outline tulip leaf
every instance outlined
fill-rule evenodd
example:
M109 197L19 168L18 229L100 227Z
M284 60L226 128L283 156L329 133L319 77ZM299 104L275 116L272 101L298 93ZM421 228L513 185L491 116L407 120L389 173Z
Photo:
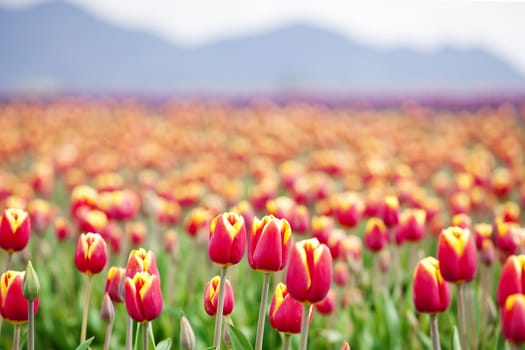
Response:
M76 349L77 350L87 350L88 348L91 344L94 339L94 337L91 337L79 345Z
M239 329L234 326L230 324L228 324L228 329L231 341L232 341L232 349L235 350L253 350L253 349L250 343L245 336Z
M172 345L172 341L171 338L168 338L163 340L159 343L158 343L155 349L158 350L170 350Z
M458 331L456 326L454 326L453 331L451 349L454 350L461 350L461 346L459 336Z

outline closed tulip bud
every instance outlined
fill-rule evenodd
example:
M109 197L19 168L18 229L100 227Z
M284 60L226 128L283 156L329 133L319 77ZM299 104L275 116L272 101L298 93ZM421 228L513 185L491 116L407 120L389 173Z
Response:
M233 212L228 212L217 216L211 221L210 230L208 252L211 261L222 266L227 266L237 264L243 257L246 247L246 230L243 217Z
M320 243L326 244L334 228L334 221L332 217L326 216L314 216L311 220L311 229L313 237L318 239Z
M25 298L23 292L23 281L25 273L23 272L8 270L0 278L0 315L8 321L14 324L26 323L28 319L28 302ZM34 301L34 312L37 313L39 302L39 296Z
M351 350L349 343L345 341L343 341L343 343L341 345L340 350Z
M109 269L108 273L105 286L105 291L109 296L113 302L118 303L123 303L123 296L121 292L121 286L123 282L123 278L125 274L125 269L113 266Z
M399 199L395 196L386 196L381 206L380 211L381 217L383 221L387 227L392 227L397 225L399 221Z
M30 260L27 265L23 280L23 294L26 300L30 301L34 301L35 299L39 297L40 291L40 285L39 281L38 276L31 263Z
M159 276L159 273L154 252L150 250L148 251L142 248L131 251L129 255L125 273L125 277L133 277L136 273L143 272L147 272L150 274Z
M286 219L277 219L272 215L264 217L260 220L254 217L252 233L250 236L248 244L248 262L253 269L266 272L279 271L283 269L287 262L291 246L291 242L292 232L289 224Z
M331 233L326 243L325 243L329 249L332 256L334 260L339 258L341 254L341 246L342 242L345 238L345 233L343 230L339 229L334 229Z
M525 255L510 255L507 259L502 269L497 291L497 302L500 307L504 307L507 297L516 293L525 294Z
M474 238L469 229L463 229L459 227L449 227L441 232L438 240L437 253L437 257L440 263L441 272L445 280L453 283L469 282L475 278L477 271L477 253Z
M418 262L415 269L413 280L413 300L415 308L418 312L431 313L437 313L445 311L448 307L450 303L450 293L448 283L444 280L440 270L440 262L436 259L432 257L426 257Z
M336 198L335 209L334 207L335 216L341 225L349 228L354 227L358 224L362 217L365 207L363 202L356 194L352 193L346 193L341 195Z
M513 254L517 251L520 241L516 228L518 227L517 224L504 222L501 217L497 217L495 220L494 230L495 242L499 249Z
M492 225L485 223L482 223L474 225L473 232L475 236L476 240L476 246L478 250L482 250L483 242L486 240L491 240L492 232Z
M319 243L317 239L313 238L297 242L292 249L290 260L286 276L286 283L288 290L292 297L301 302L308 303L314 303L318 302L324 298L330 288L332 277L332 257L327 246Z
M126 277L124 282L125 294L125 302L128 315L134 320L138 322L148 322L157 318L161 313L163 306L163 299L161 290L160 279L158 275L153 275L147 272L138 272L132 277Z
M207 314L214 317L217 313L219 290L221 280L219 276L215 276L207 283L205 287L204 300L204 307ZM223 315L225 316L229 315L233 311L234 305L234 295L232 287L230 281L227 279L225 279L226 283L224 293L224 300Z
M293 298L292 298L287 289L286 285L279 283L276 288L272 299L269 314L269 320L272 328L282 333L289 334L298 334L301 330L301 322L303 311L303 307L301 303Z
M54 225L55 235L59 241L63 241L67 239L70 235L70 231L68 223L66 219L62 217L57 217L54 221Z
M399 234L403 235L403 240L414 242L420 241L424 236L425 230L426 216L426 212L421 209L407 209L402 213L398 227Z
M382 250L387 244L389 239L388 232L384 223L380 218L373 217L373 218L368 219L366 226L365 231L364 241L365 245L370 251L375 252Z
M115 313L113 303L108 293L106 292L103 297L100 313L101 320L106 323L110 323L114 321Z
M107 248L104 239L97 233L90 233L82 233L77 242L74 258L75 265L79 271L88 275L97 274L103 270L107 261Z
M318 312L323 315L327 315L331 314L334 310L336 305L336 300L335 293L331 290L329 290L328 294L319 302L315 304L315 307Z
M31 229L30 219L28 213L22 210L14 208L10 208L5 210L0 221L0 247L5 250L11 253L23 250L27 245L30 239Z
M180 322L180 337L179 335L181 349L184 350L192 350L195 348L196 338L193 330L188 320L185 316L182 316Z
M163 199L164 198L158 198L158 206L156 214L156 220L159 224L168 225L175 225L180 221L181 210L180 205L176 201Z
M525 295L520 293L511 295L507 298L504 306L501 311L502 327L503 336L510 342L519 345L525 343Z

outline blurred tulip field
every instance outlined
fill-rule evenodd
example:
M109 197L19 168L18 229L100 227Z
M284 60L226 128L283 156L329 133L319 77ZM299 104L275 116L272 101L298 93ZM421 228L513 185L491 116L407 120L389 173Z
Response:
M262 100L242 104L181 100L165 102L119 99L56 98L43 101L15 99L0 102L0 269L3 274L0 283L0 349L32 348L27 300L34 299L34 349L215 349L393 349L521 349L525 341L525 236L523 209L525 202L525 102L461 106L402 104L396 107L337 107L314 103L274 103Z

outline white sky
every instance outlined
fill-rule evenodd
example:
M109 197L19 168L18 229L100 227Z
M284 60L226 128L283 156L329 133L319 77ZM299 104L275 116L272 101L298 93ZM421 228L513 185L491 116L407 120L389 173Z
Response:
M386 47L403 46L429 51L444 45L487 48L508 61L525 74L525 1L419 0L321 0L317 1L295 0L67 0L117 24L154 32L184 45L200 45L217 39L238 36L292 22L306 22L323 26L372 45ZM19 6L41 2L46 0L0 0L0 5Z

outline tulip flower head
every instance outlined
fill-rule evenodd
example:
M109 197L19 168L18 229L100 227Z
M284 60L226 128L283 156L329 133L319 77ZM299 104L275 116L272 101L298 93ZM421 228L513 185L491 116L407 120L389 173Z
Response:
M30 218L27 212L20 209L10 208L5 210L0 221L0 247L5 250L11 253L23 250L27 245L30 239L31 227Z
M525 294L513 294L508 297L501 311L502 327L502 331L505 338L510 342L520 345L525 343Z
M123 301L121 290L120 291L122 279L125 274L125 269L119 267L113 266L109 269L108 273L105 286L105 291L109 296L113 302L118 303L122 303Z
M103 238L97 233L90 233L84 233L79 237L76 248L74 258L75 265L79 271L88 275L97 274L103 270L107 261L107 247Z
M254 218L252 232L249 239L248 246L248 262L253 269L266 272L282 270L286 266L291 245L292 232L289 224L286 219L277 219L272 215L263 217L260 221L258 218Z
M129 255L125 273L126 277L133 277L136 273L143 272L147 272L153 275L159 275L159 273L154 252L150 250L148 251L142 248L131 251Z
M335 209L334 207L335 216L340 224L346 227L355 227L359 222L364 212L365 206L362 200L356 194L352 193L345 193L335 198L335 205Z
M125 292L125 300L126 308L130 317L137 322L148 322L157 318L161 313L163 305L163 300L160 282L160 276L146 272L138 272L132 277L126 277L124 284Z
M207 314L214 317L217 313L219 291L221 280L220 276L215 276L207 283L205 287L204 300L204 307ZM230 281L227 279L224 280L226 281L225 288L224 304L223 311L224 316L230 315L233 310L234 306L234 295L232 287Z
M382 250L388 242L389 238L388 232L385 225L381 218L373 217L368 219L366 224L364 240L365 245L370 251L375 252Z
M227 266L237 264L243 257L246 246L246 230L243 217L233 212L229 212L218 215L211 221L210 230L208 251L210 259L215 263L222 266Z
M421 209L407 209L401 214L400 222L398 227L397 234L402 235L402 240L414 242L420 241L424 236L425 230L426 216L426 212Z
M335 294L333 290L329 290L328 294L319 302L315 304L315 307L318 312L323 315L327 315L331 314L334 310L336 305L336 299Z
M502 269L497 291L497 302L500 307L504 306L507 298L511 295L516 293L525 294L525 255L510 255L507 259Z
M440 263L440 267L443 278L447 281L456 283L469 282L475 278L477 271L477 254L474 237L471 233L469 229L465 229L458 227L449 227L441 232L438 240L437 253L437 257Z
M303 307L301 303L293 298L292 298L287 289L286 285L279 283L276 288L273 296L269 312L269 320L272 327L279 332L287 334L298 334L301 330L301 322L303 311Z
M387 227L392 227L397 225L399 220L399 199L395 196L386 196L380 208L381 217L383 221Z
M286 276L286 283L289 293L297 300L304 303L315 303L322 300L329 291L332 279L332 257L327 246L321 243L315 238L304 240L298 242L293 246Z
M418 262L415 269L413 280L413 300L415 308L418 312L431 313L437 313L445 311L448 307L450 303L450 293L448 284L443 278L440 271L440 262L433 257L426 257Z
M25 323L28 319L28 303L23 294L23 280L25 272L14 271L8 270L0 278L0 315L9 322L15 324ZM37 312L39 303L39 296L34 301L34 311Z

